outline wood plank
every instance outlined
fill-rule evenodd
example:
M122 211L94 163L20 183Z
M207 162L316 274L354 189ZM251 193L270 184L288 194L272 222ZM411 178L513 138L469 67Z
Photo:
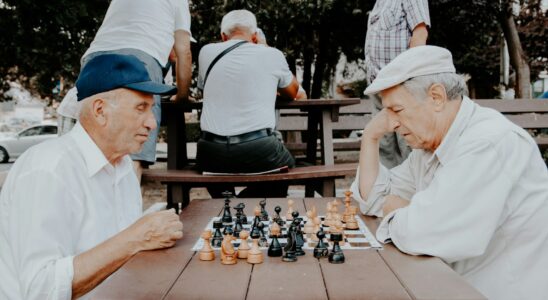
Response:
M527 129L548 128L548 114L540 114L533 113L529 114L509 115L505 115L508 119L516 124L521 127Z
M339 115L339 119L338 122L333 122L332 124L333 130L360 130L364 128L367 123L371 120L371 115ZM308 130L307 116L282 116L278 125L277 123L277 130L284 131L304 131Z
M548 101L544 101L537 99L516 99L511 101L498 99L475 99L474 101L480 105L485 107L489 107L494 109L503 113L517 113L540 112L548 112Z
M194 253L190 249L202 231L195 228L204 228L211 217L219 214L224 204L222 201L202 200L193 200L187 208L180 215L184 228L184 237L172 248L142 252L136 255L106 281L95 289L91 299L160 299L171 287Z
M381 256L413 297L415 299L469 299L486 299L481 293L474 288L455 272L447 265L438 258L423 256L413 256L404 254L391 244L386 244L383 251L379 251Z

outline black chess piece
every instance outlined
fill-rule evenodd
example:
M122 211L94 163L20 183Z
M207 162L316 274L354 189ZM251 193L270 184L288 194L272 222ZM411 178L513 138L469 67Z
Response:
M342 241L343 237L342 233L330 233L330 238L334 243L332 250L329 254L328 257L329 262L335 264L340 264L345 262L345 257L340 247L339 242Z
M302 220L301 218L298 218L298 212L296 217L294 213L292 214L294 218L294 221L293 221L296 226L295 231L296 240L296 244L295 255L300 256L306 255L302 248L304 245L304 237L303 232L300 225Z
M247 216L246 215L244 211L245 207L245 204L244 203L240 203L237 205L241 207L241 215L240 217L242 221L242 224L248 224Z
M296 224L292 223L288 231L287 236L287 243L284 249L285 253L282 258L283 261L288 262L293 262L297 261L297 256L295 255L296 245L296 230L295 225Z
M263 222L259 222L256 226L260 234L260 238L258 243L260 247L268 247L268 241L265 235L264 230L264 226L265 226Z
M242 223L240 218L236 218L235 222L234 233L234 237L239 238L239 235L240 233L243 229Z
M223 214L222 218L222 222L225 223L232 223L232 217L230 205L230 199L233 193L226 191L221 194L225 197L225 202Z
M254 226L251 227L251 231L250 236L254 235L255 232L255 235L259 235L260 238L261 234L261 233L258 227L259 226L252 225ZM259 223L263 223L261 222L259 221ZM258 225L258 223L256 224Z
M226 224L228 225L223 225L224 227L222 234L225 235L226 235L228 231L233 232L233 228L232 225Z
M321 229L315 234L318 238L318 243L314 249L314 257L318 258L327 257L328 255L328 246L323 240L325 237L325 232Z
M214 234L211 240L211 245L214 247L221 247L222 242L223 238L223 235L222 235L220 230L223 226L222 221L214 221L213 224L213 228L215 229Z
M281 227L283 227L285 224L285 222L280 215L282 208L280 206L276 206L275 209L274 208L276 214L273 219L273 222L275 222Z
M259 204L261 208L261 212L260 217L261 221L269 221L269 217L268 213L265 208L266 204L266 199L265 201L264 199L260 201Z
M277 235L273 235L270 246L269 245L268 251L267 253L269 257L281 257L283 254L283 250L280 243L279 242L278 237Z

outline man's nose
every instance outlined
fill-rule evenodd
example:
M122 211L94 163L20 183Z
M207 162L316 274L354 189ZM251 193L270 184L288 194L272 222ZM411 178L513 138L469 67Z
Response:
M157 126L157 123L154 115L152 112L152 110L149 110L147 117L145 121L144 126L150 131L154 130Z

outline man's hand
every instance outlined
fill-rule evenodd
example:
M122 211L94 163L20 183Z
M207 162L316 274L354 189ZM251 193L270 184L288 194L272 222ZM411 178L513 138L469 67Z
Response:
M397 209L405 207L409 205L410 201L407 200L395 195L390 194L390 195L385 196L385 201L383 207L383 215L385 216Z
M162 211L149 214L144 216L133 224L128 229L133 235L136 242L137 242L139 251L150 250L164 248L173 246L177 240L183 238L183 225L174 209L169 209L171 210Z
M372 120L368 123L364 129L363 133L362 138L366 138L371 139L376 141L382 138L386 133L393 132L399 126L399 122L395 121L390 115L390 112L385 108L380 111L379 113L374 116Z

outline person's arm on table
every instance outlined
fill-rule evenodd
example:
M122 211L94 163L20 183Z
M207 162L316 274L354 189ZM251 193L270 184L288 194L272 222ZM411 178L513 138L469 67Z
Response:
M164 248L173 246L178 239L182 238L183 234L182 230L183 226L174 210L175 209L153 213L144 216L138 220L131 226L106 241L91 249L74 257L74 274L72 282L72 293L74 299L85 294L94 288L119 268L133 256L139 252L149 250Z
M297 95L299 88L299 84L294 75L291 80L290 84L283 88L278 88L279 95L285 98L291 99L295 99Z

